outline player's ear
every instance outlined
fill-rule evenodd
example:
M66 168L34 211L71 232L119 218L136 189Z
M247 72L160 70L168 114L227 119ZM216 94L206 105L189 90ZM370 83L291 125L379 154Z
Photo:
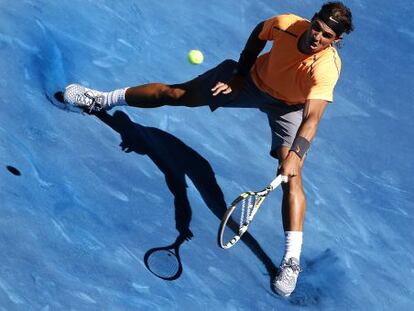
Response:
M337 48L341 48L342 46L342 36L340 36L336 38L335 39L332 43L332 45L336 47Z

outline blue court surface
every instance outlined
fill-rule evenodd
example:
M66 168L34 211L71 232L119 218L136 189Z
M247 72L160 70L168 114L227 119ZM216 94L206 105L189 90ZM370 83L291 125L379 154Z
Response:
M308 202L302 258L303 269L296 292L288 299L281 299L271 291L271 279L283 253L284 240L280 212L281 191L273 192L262 207L244 240L230 250L222 250L217 246L216 237L221 215L236 195L245 190L259 190L274 178L277 164L269 155L270 135L265 114L249 109L220 109L213 113L206 107L191 109L166 107L150 110L122 107L98 117L61 110L49 101L54 92L75 81L103 91L152 82L179 83L195 77L227 58L237 59L251 31L257 23L274 15L292 12L310 19L323 1L219 0L186 1L148 0L59 0L2 0L0 14L0 248L0 310L414 310L414 262L413 109L414 35L412 27L413 3L409 1L345 1L354 13L356 31L344 40L341 51L343 70L336 90L334 103L329 106L304 168L304 179ZM183 272L175 281L163 280L150 273L143 262L150 249L172 245L181 231L195 237L179 244ZM206 60L200 65L191 65L185 56L190 49L202 50Z

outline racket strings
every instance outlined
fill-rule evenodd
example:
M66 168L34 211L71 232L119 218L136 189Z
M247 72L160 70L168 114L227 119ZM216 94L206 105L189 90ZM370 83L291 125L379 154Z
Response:
M253 214L256 202L256 196L254 195L249 195L248 197L243 200L242 199L240 220L239 223L240 229L241 231L243 227L248 225L251 220L251 218Z
M253 195L252 197L251 195L251 204L250 202L248 211L249 213L248 220L249 224L255 212L257 207L258 197L257 195Z
M219 243L221 247L226 249L231 247L237 243L241 238L243 234L247 231L249 226L268 194L278 187L282 182L287 183L287 176L278 175L267 187L260 191L256 192L244 192L235 199L225 213L220 225L219 232Z
M242 230L242 228L244 224L245 217L246 211L246 201L247 201L245 198L243 201L242 199L241 210L241 211L239 223L239 230Z
M246 231L256 212L258 208L260 201L260 196L253 193L249 193L244 196L232 206L231 213L226 220L220 231L220 242L223 247L226 248L230 247L235 244Z

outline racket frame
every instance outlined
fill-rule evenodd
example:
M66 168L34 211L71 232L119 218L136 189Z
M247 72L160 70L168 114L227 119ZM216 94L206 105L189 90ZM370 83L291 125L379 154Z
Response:
M219 230L218 241L219 246L224 249L227 249L233 246L240 240L242 236L247 230L254 217L268 194L278 187L282 183L288 183L288 177L283 175L278 175L267 187L260 191L254 192L250 191L241 193L231 204L229 208L226 211L220 224ZM253 210L249 212L249 205L247 208L249 215L246 223L239 226L238 235L236 232L232 239L225 243L223 239L224 232L228 222L233 213L237 208L237 204L250 196L254 196L254 201Z

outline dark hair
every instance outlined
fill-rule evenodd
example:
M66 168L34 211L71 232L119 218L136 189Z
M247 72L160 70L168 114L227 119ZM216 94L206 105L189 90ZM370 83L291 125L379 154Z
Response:
M331 16L336 20L340 22L344 27L344 31L347 35L348 34L354 30L354 26L352 22L352 15L351 10L347 7L341 2L328 2L324 4L323 5L318 14L319 15Z

